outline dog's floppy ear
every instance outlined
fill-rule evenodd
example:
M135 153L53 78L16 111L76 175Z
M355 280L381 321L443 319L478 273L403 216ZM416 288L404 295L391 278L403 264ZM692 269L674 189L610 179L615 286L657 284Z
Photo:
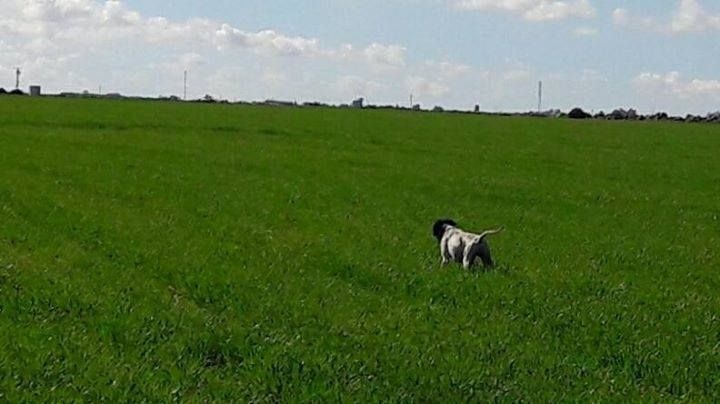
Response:
M443 234L444 236L446 226L454 226L452 227L458 226L456 222L450 219L440 219L442 220L437 220L433 226L433 235L438 241L442 240Z

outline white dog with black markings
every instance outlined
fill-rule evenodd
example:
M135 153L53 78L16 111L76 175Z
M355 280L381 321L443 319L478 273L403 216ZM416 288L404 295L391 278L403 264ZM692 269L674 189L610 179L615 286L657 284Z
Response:
M468 270L471 269L478 257L482 260L484 267L488 268L494 265L486 239L488 236L500 233L503 229L490 230L477 234L464 231L458 228L457 223L449 219L437 220L433 227L433 234L440 244L440 252L442 260L442 266L446 265L451 261L462 263L463 267Z

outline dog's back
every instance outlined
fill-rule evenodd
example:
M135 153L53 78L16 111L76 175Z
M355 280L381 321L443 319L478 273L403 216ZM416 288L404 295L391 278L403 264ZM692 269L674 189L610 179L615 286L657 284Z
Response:
M433 227L433 234L438 240L440 244L441 253L445 262L450 260L461 263L467 268L473 265L478 256L486 267L490 267L495 266L486 240L488 236L500 233L504 229L489 230L479 234L468 232L458 228L454 221L447 219L437 221Z

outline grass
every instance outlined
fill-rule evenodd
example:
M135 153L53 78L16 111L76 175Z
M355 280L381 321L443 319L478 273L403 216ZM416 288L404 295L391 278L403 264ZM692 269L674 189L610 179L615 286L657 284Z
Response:
M213 106L176 103L42 99L0 97L0 398L4 401L172 401L509 401L720 401L720 230L718 192L720 185L720 126L680 124L552 120L380 111ZM451 217L473 231L503 224L507 232L490 240L498 268L468 273L455 266L443 270L430 227L438 217Z

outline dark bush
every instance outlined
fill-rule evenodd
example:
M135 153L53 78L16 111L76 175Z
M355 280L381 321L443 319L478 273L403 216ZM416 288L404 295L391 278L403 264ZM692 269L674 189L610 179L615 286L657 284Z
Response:
M580 108L574 108L569 112L568 117L572 119L586 119L591 118L591 115Z
M708 114L705 119L707 122L714 123L720 122L720 112L714 112Z
M635 110L631 109L627 111L621 108L612 111L611 113L607 115L607 119L614 120L622 120L635 119L637 118L637 114Z
M648 117L649 120L665 120L669 119L669 117L667 113L663 112L658 112L660 113L656 113Z

